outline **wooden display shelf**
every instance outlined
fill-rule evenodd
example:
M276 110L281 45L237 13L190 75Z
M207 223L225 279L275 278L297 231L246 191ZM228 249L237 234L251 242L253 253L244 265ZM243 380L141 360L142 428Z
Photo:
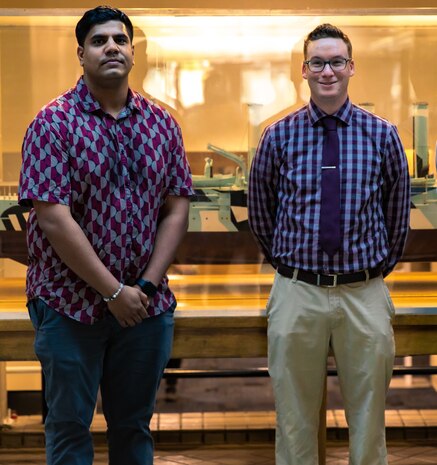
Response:
M217 290L210 295L201 292L199 279L190 281L188 276L175 281L173 288L180 297L178 309L175 313L175 333L172 358L214 358L231 357L238 358L265 357L267 353L267 322L264 309L267 296L264 292L270 281L263 277L261 281L254 278L246 278L246 282L238 285L238 278L229 281L226 276L226 294L218 289L223 287L223 279L212 279L207 285L215 285ZM398 309L393 323L396 345L396 356L412 355L437 354L437 295L429 294L426 306L413 306L415 292L409 294L403 289L403 304ZM26 311L24 295L11 292L9 294L10 299L3 300L0 306L0 365L4 365L0 372L0 416L4 419L6 408L6 395L4 361L23 361L36 359L33 349L34 331ZM320 464L326 463L324 454L326 439L326 404L321 411L321 426L319 434ZM392 292L396 306L396 291ZM435 281L429 281L429 285L434 285Z

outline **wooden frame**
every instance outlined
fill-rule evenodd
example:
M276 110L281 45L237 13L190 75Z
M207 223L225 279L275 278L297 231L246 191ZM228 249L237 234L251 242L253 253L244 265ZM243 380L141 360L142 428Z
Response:
M211 309L206 311L180 310L175 313L175 334L172 358L198 358L233 357L238 358L265 357L267 353L267 323L264 309L238 312ZM410 355L437 354L437 308L413 308L401 310L396 316L394 322L394 330L396 345L396 355L401 356ZM4 361L17 361L36 360L33 348L34 330L26 312L2 312L0 316L0 416L5 419L7 406ZM321 410L319 436L319 465L325 464L326 430L326 398Z

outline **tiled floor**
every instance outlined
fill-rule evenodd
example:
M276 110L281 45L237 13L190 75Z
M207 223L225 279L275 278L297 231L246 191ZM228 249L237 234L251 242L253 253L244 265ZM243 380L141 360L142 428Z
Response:
M152 431L172 430L225 429L238 429L245 428L258 429L275 428L275 411L269 411L236 411L234 412L196 412L174 413L155 413L151 422ZM385 410L386 425L388 428L399 427L424 427L437 428L437 409L415 410L411 409ZM11 423L11 430L18 431L42 431L41 415L30 415L28 416L20 416ZM338 409L328 409L327 414L327 428L346 428L347 426L344 410ZM105 429L105 421L102 414L95 414L91 428L95 431L101 431Z
M152 417L151 427L157 444L220 444L248 442L252 443L273 441L275 426L275 411L260 411L254 412L240 411L238 412L197 412L175 413L157 413ZM409 410L386 410L387 440L408 440L425 439L437 442L437 409L415 410ZM9 427L0 429L0 448L37 447L44 445L43 427L40 414L29 416L19 416ZM347 440L347 427L344 410L327 410L327 434L328 440ZM102 414L95 414L91 429L97 444L103 444L105 440L106 423Z
M154 465L274 465L274 450L273 445L222 446L202 446L194 448L156 450ZM437 446L414 444L389 445L389 465L437 465ZM43 449L21 450L4 450L0 452L0 465L45 465L45 458ZM327 450L327 465L347 465L347 447L343 445L337 446L330 445ZM106 450L102 448L97 448L95 456L94 465L107 465Z
M274 465L274 448L273 444L275 417L274 412L194 412L181 414L155 414L152 425L157 447L155 461L156 465ZM389 440L389 465L437 465L437 410L414 411L390 410L386 412L387 428L387 436ZM18 417L11 426L0 431L0 465L45 465L45 460L43 447L44 442L43 429L40 416ZM327 420L328 428L327 465L348 465L348 453L345 440L346 436L346 427L343 410L328 410ZM96 446L95 465L107 465L105 443L105 423L102 415L98 414L94 418L92 429Z

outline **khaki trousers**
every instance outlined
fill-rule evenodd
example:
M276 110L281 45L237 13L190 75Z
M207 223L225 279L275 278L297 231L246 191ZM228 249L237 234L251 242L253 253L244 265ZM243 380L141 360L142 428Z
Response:
M331 346L335 357L349 430L349 465L387 465L385 437L385 400L392 373L394 358L394 340L392 324L394 309L388 290L381 276L368 281L329 288L316 286L284 277L276 273L274 282L267 305L268 327L268 363L274 391L277 417L276 440L276 465L318 465L318 445L317 440L320 408L323 396L328 353Z

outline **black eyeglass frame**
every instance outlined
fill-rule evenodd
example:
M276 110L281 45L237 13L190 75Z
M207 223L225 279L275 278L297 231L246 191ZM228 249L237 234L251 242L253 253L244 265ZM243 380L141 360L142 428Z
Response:
M352 62L352 58L336 57L329 60L316 59L323 63L323 67L319 70L314 71L311 67L311 60L307 60L303 62L309 69L312 72L318 73L323 71L328 64L333 72L338 71L342 71L346 69L348 63ZM341 69L339 68L333 68L332 66L332 62L336 60L339 61L341 60L344 61L344 65Z

